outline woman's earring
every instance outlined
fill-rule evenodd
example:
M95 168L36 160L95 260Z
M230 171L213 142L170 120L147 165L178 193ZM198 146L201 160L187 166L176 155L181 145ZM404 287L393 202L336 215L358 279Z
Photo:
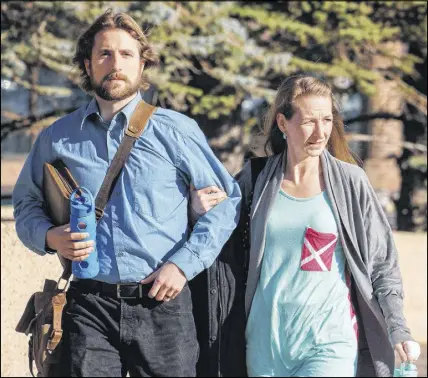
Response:
M286 134L284 132L283 134L283 139L286 140L287 138Z

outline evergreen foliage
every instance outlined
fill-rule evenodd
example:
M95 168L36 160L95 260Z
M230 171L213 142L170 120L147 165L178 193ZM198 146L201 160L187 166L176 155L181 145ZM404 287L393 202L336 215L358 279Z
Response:
M153 83L159 91L160 104L193 115L204 115L209 119L219 119L235 112L246 96L265 97L270 102L280 81L287 75L302 71L316 73L332 82L336 77L346 78L354 84L348 89L371 96L376 94L374 83L380 77L387 77L397 81L418 107L426 106L426 96L403 82L403 75L415 75L415 65L426 59L426 1L378 2L374 1L360 2L327 1L258 2L237 1L221 2L178 2L174 1L154 2L111 2L107 1L89 2L37 2L12 1L2 3L2 75L40 94L67 96L70 90L61 87L49 88L32 81L31 71L38 67L43 66L68 77L73 83L78 83L78 73L70 64L76 39L83 29L108 8L128 12L150 33L150 39L161 56L161 66L150 74ZM404 59L394 60L393 65L385 70L372 70L370 62L374 55L389 57L391 52L384 49L384 42L398 40L418 46L419 56L408 53Z
M77 38L96 18L110 7L116 12L128 12L149 34L149 39L161 57L161 65L147 73L157 93L155 99L158 105L183 112L196 119L208 137L214 150L231 172L236 172L242 164L242 157L247 151L248 135L259 123L260 112L251 111L252 105L265 106L273 100L278 86L286 76L302 72L318 75L330 82L338 93L347 94L359 93L378 103L386 101L378 91L380 82L395 81L407 103L402 114L388 114L393 117L403 119L405 140L412 143L420 142L427 133L426 67L427 57L427 1L279 1L275 2L259 1L161 1L112 1L76 2L8 1L1 4L1 47L2 79L8 79L30 90L30 117L2 124L2 141L10 132L32 126L33 130L45 127L62 114L56 110L43 117L35 114L38 94L66 98L71 95L69 86L48 86L40 84L39 73L41 68L51 69L78 86L80 73L70 65ZM413 156L413 151L406 148L398 161L404 182L397 209L413 210L410 199L417 187L426 191L426 156ZM399 225L400 229L426 228L426 200L415 211L423 221L416 221L410 216L405 217L406 225ZM2 117L13 119L17 116L2 110ZM397 57L396 46L402 47L405 51ZM379 118L381 115L366 114L361 117ZM66 108L61 113L69 112L74 109ZM406 172L406 163L413 171ZM386 135L374 135L382 139Z

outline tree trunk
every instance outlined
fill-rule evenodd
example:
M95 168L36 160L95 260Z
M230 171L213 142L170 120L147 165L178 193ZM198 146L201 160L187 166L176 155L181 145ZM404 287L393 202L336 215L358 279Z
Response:
M29 116L33 116L37 115L37 103L38 95L36 89L39 79L40 67L38 64L34 64L29 66L30 78L30 82L31 86L30 90L29 111Z
M403 139L403 125L402 121L394 120L374 120L369 122L368 127L369 133L379 139L372 142L368 149L368 157L365 161L364 168L374 189L380 200L390 222L392 228L396 229L396 210L394 202L400 196L401 182L401 174L400 169L397 163L397 159L402 155L402 147L400 143ZM367 113L387 112L396 115L402 114L404 107L404 98L395 82L391 80L382 79L377 82L377 94L368 98L367 105ZM398 58L406 54L407 46L400 41L384 43L384 47L393 55ZM372 61L372 69L379 70L391 67L390 59L379 56L375 56Z
M210 146L215 154L223 164L231 175L235 175L242 167L244 163L245 146L242 142L243 138L243 128L239 125L233 125L225 124L220 127L220 133L216 136L209 138Z

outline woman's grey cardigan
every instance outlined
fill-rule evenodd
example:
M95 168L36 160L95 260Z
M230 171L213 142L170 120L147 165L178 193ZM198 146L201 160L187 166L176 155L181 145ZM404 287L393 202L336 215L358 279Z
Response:
M335 158L325 150L321 156L322 168L328 195L332 203L345 256L356 287L356 298L360 316L360 334L364 333L369 348L365 352L360 349L358 376L392 376L394 368L394 352L391 345L412 339L403 314L403 292L402 281L397 259L397 253L391 229L371 185L363 169L354 165L343 162ZM245 311L248 316L260 274L265 243L267 221L281 183L286 162L286 154L269 157L265 167L258 177L254 190L251 215L251 242L249 267L245 298ZM241 188L249 189L251 185L251 171L248 163L239 174Z

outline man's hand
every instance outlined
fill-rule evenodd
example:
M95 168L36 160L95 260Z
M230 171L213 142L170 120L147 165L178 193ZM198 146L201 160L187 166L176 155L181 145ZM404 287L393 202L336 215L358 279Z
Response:
M175 298L182 290L187 280L183 272L174 264L170 262L166 262L162 267L140 282L143 284L147 284L154 281L153 285L148 295L151 298L155 297L156 301L168 301Z
M54 250L66 259L73 261L84 261L94 249L95 242L93 240L82 242L81 240L89 237L89 233L71 233L70 226L71 225L67 224L62 226L54 227L48 230L46 236L46 242L48 247Z

